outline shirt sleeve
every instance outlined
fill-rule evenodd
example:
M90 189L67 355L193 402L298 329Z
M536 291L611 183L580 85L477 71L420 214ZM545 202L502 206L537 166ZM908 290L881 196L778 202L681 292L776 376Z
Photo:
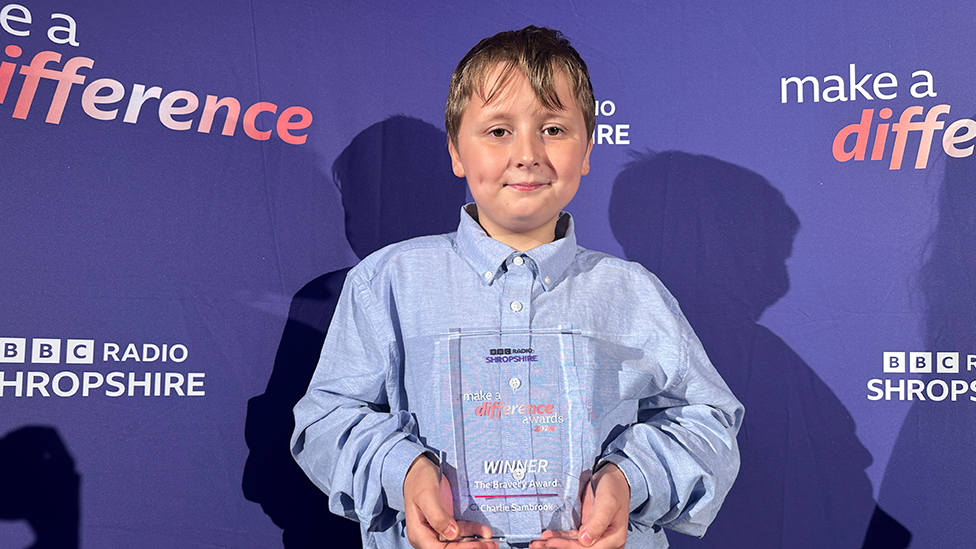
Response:
M416 417L399 407L400 354L390 314L383 311L366 282L357 278L355 268L346 280L315 371L306 394L294 408L295 430L291 439L292 455L311 480L329 496L329 505L332 512L357 521L371 531L384 530L403 518L403 496L402 485L406 472L413 460L427 450L419 441Z
M744 409L711 364L691 327L678 310L676 316L679 342L674 373L659 393L639 401L638 421L624 430L609 443L600 461L614 463L625 474L631 489L630 526L640 531L664 527L682 533L701 537L714 518L737 475L740 463L736 435L743 419ZM653 349L645 349L645 353L653 353Z

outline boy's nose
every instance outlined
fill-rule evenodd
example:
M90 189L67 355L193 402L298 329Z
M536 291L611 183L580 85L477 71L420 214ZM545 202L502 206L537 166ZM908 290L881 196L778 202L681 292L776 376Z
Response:
M515 150L515 156L518 167L525 168L539 165L544 155L544 144L541 137L531 134L523 133L516 137Z

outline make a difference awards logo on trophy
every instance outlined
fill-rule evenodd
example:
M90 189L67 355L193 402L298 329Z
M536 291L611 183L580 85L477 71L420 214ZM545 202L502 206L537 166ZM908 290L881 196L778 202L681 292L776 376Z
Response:
M451 343L451 372L454 391L455 459L448 458L446 474L454 476L456 518L489 524L495 536L511 542L535 540L545 529L568 530L578 527L580 476L585 464L591 464L597 450L584 443L584 425L572 417L584 417L576 373L572 331L458 333Z

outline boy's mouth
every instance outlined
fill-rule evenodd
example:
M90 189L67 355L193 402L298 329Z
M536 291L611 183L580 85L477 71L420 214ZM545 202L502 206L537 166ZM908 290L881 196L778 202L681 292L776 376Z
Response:
M511 183L504 185L519 191L531 191L548 185L548 183L536 182L525 182L521 183Z

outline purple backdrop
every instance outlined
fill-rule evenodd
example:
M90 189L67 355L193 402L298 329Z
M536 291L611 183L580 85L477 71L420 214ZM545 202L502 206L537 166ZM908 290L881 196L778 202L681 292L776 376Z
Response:
M974 50L976 7L949 2L811 4L686 2L671 7L567 2L493 3L207 1L179 3L0 1L0 397L0 547L27 547L35 537L59 547L308 547L357 533L355 525L324 514L325 501L289 461L290 407L305 388L344 273L363 255L392 240L454 228L465 184L451 175L444 142L443 109L451 70L478 38L533 23L563 29L589 64L600 113L590 172L571 206L582 245L640 261L660 275L678 297L717 366L747 406L742 475L712 531L702 541L671 535L675 547L962 547L976 536L963 511L975 487L965 465L976 446L969 419L974 414L976 353L976 221L973 186L974 78L966 53Z

